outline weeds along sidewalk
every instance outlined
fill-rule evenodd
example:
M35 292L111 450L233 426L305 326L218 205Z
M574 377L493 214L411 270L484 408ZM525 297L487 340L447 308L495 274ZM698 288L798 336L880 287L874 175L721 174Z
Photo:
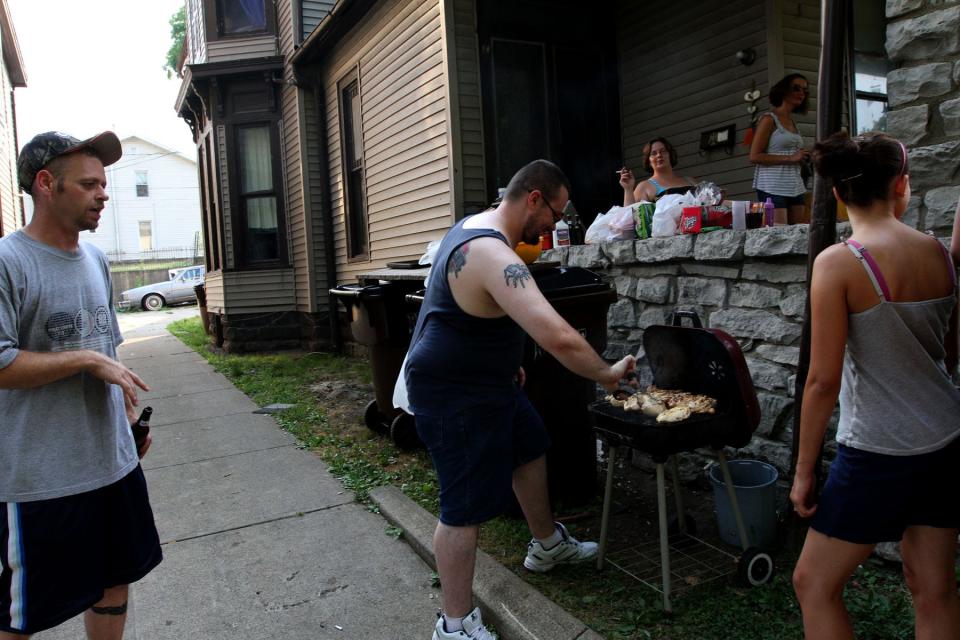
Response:
M372 395L370 365L361 359L322 353L295 353L228 355L213 352L197 318L169 324L168 330L199 353L260 407L277 402L296 405L274 416L278 423L329 465L330 471L372 511L377 511L368 494L374 486L393 485L432 514L438 514L438 489L435 475L426 452L401 452L386 438L375 435L362 424L363 408ZM785 554L777 558L778 572L771 586L743 590L722 579L692 589L676 600L672 617L661 612L659 594L613 568L598 573L592 564L559 568L545 575L528 573L521 567L530 533L522 520L500 517L481 527L480 547L492 557L603 636L611 639L786 640L802 638L801 618L790 580L795 559ZM884 639L913 638L913 606L898 569L870 562L860 569L845 594L858 637ZM596 529L571 525L572 534L582 539L596 539ZM599 518L600 498L587 509ZM388 533L399 537L403 532L393 528Z

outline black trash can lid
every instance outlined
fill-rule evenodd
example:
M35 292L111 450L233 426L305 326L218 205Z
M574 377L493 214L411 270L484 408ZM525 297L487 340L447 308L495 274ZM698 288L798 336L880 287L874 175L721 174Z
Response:
M560 295L567 296L579 294L585 294L608 290L609 286L598 274L581 267L554 267L546 269L536 270L532 272L533 277L544 296L549 298L553 295Z

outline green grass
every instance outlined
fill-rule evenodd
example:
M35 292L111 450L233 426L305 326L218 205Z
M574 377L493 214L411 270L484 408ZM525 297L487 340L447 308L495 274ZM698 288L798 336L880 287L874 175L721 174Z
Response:
M601 573L590 567L559 567L547 575L530 574L521 568L530 533L522 520L503 517L482 526L480 545L484 550L606 638L617 640L653 639L798 640L803 637L800 614L789 579L795 559L787 553L779 556L777 573L771 585L750 589L738 588L725 579L695 587L675 599L673 615L664 615L659 594L611 567ZM172 322L169 331L203 356L259 405L289 402L297 406L274 416L280 425L327 463L333 474L371 510L377 510L368 498L370 489L390 483L435 515L438 511L438 485L428 457L424 452L407 453L396 449L388 439L374 435L356 419L351 423L309 388L319 380L348 380L369 385L371 377L368 363L360 359L321 353L234 355L214 354L197 318ZM895 640L913 637L912 602L898 571L870 562L856 573L845 594L858 639ZM399 537L404 532L394 527L385 527L385 535ZM577 536L576 524L567 526Z

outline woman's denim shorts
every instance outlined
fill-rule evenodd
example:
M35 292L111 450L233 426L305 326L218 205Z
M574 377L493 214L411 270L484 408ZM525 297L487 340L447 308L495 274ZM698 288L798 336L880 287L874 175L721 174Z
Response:
M830 468L811 527L822 534L857 544L869 544L900 541L909 526L928 526L940 528L960 528L960 502L956 491L960 469L960 437L946 447L926 454L903 456L884 455L838 445L838 453Z

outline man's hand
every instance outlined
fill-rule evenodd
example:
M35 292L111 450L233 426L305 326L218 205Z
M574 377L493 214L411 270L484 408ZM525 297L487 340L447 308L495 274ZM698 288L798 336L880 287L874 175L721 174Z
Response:
M152 443L152 433L148 433L142 445L138 450L138 456L141 460L144 457L150 448Z
M106 382L120 386L123 393L128 416L132 415L132 408L138 406L137 387L145 391L151 390L140 377L121 363L97 352L90 352L94 355L92 364L86 368L90 373ZM131 425L136 419L135 415L131 420Z
M621 385L621 381L636 369L636 358L632 355L628 355L610 367L609 379L602 383L605 389L612 392L618 389Z

